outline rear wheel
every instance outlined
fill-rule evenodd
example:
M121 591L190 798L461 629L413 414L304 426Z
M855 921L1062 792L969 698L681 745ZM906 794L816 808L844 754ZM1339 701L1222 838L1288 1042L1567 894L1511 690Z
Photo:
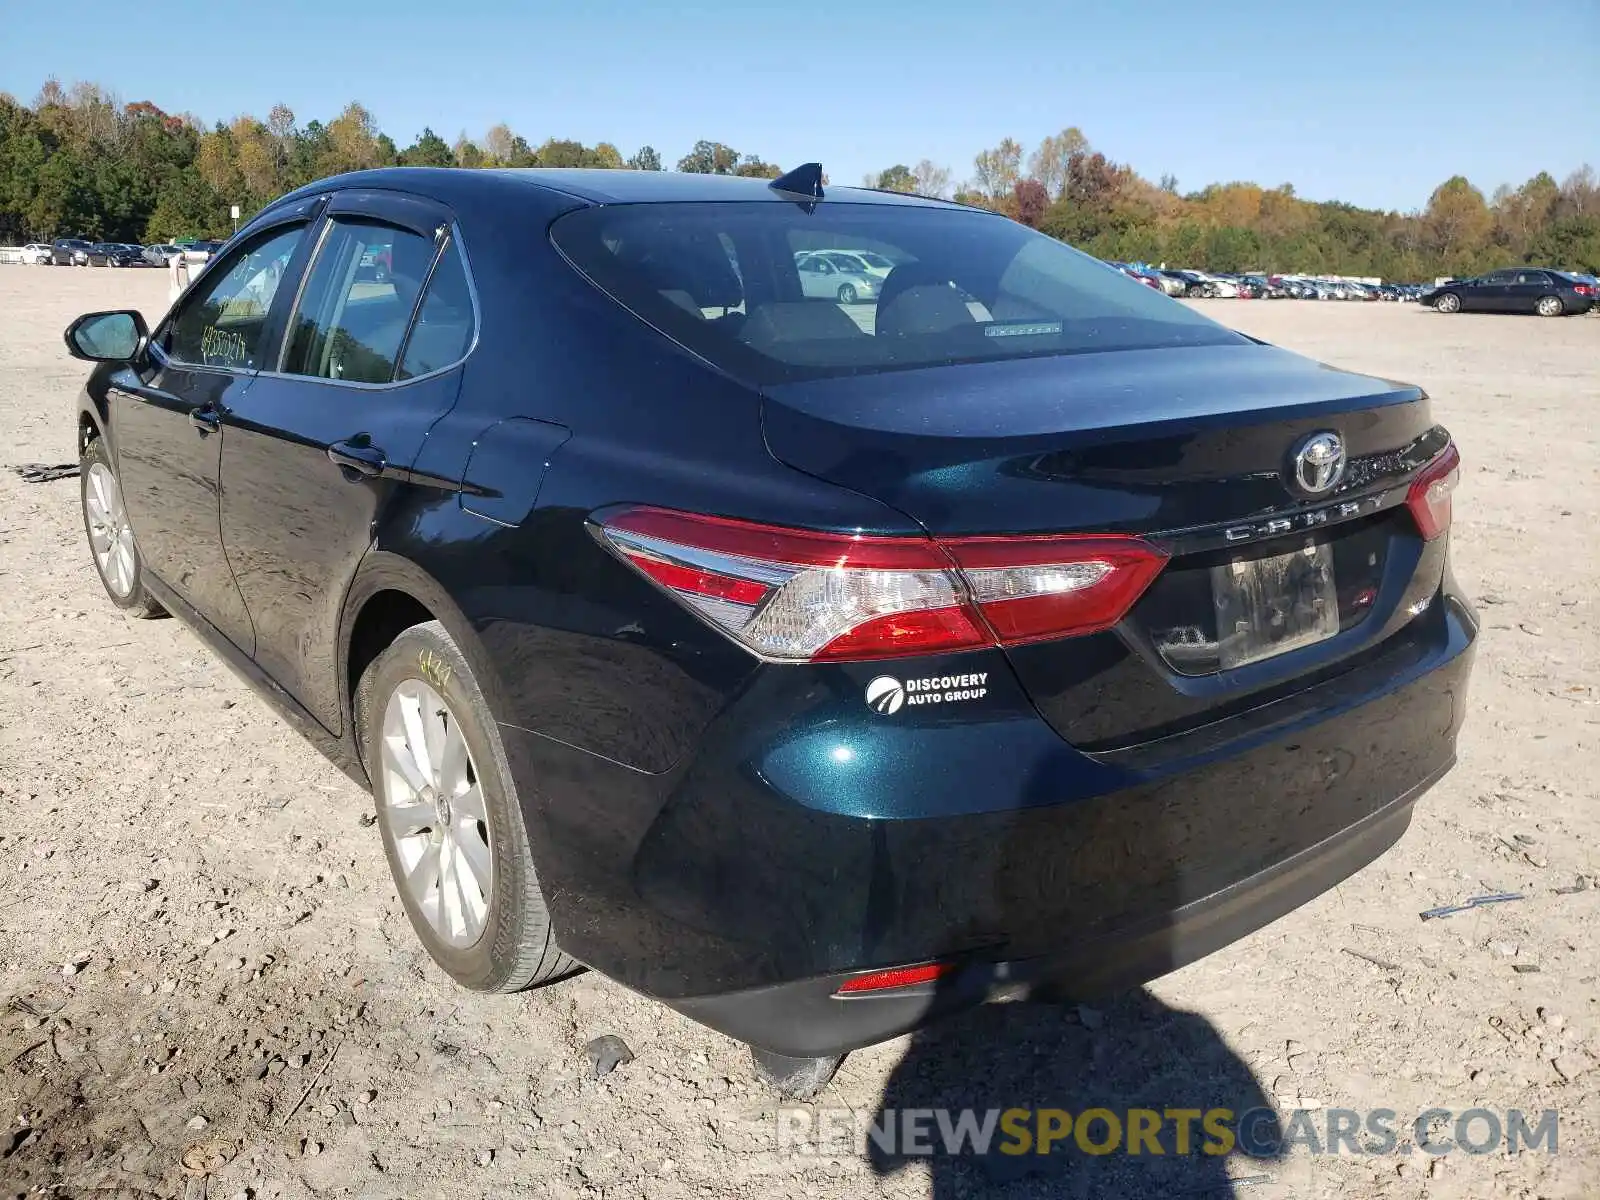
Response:
M165 609L143 588L142 561L131 526L128 521L118 481L102 441L96 437L88 443L80 458L80 492L84 523L97 573L109 597L118 608L136 618L151 618L164 615Z
M1446 293L1437 298L1435 305L1436 311L1449 314L1460 312L1462 306L1459 296L1453 293Z
M837 295L839 303L848 305L856 303L857 299L857 293L855 287L850 284L844 284L839 287Z
M1564 307L1559 296L1547 295L1540 298L1536 305L1536 310L1539 315L1546 317L1558 317L1564 314Z
M356 726L372 787L385 854L409 920L427 952L455 981L473 990L505 993L552 981L579 968L555 946L548 910L538 885L527 834L495 721L467 662L441 623L430 622L407 629L364 671L356 698Z

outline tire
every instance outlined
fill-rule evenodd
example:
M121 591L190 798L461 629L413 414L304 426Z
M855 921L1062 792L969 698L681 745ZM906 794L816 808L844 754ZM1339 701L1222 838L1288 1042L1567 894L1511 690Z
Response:
M432 959L458 983L476 992L507 993L553 981L582 968L555 945L549 913L538 884L526 829L495 720L465 658L441 624L433 621L406 629L363 673L355 700L356 733L372 787L380 834L398 894L416 934ZM413 729L420 733L424 754L412 755Z
M96 437L88 443L80 458L80 503L92 560L106 593L115 606L134 618L149 619L165 615L165 609L143 588L142 559L124 508L115 471L100 439Z
M1540 298L1536 305L1536 312L1542 317L1559 317L1564 315L1564 306L1559 296L1553 295L1547 295Z
M1460 313L1462 306L1461 301L1458 295L1446 292L1437 298L1434 305L1437 312L1448 314Z
M851 305L857 302L857 293L855 287L850 284L843 284L839 287L837 295L839 304Z

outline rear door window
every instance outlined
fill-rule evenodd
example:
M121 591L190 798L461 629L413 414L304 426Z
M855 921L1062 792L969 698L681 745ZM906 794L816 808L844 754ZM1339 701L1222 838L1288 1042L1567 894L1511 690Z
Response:
M379 384L394 381L402 348L437 249L433 239L368 219L340 216L330 220L290 327L281 370L288 373L352 383Z
M1155 291L1062 244L995 215L954 207L851 203L840 200L807 207L778 201L594 206L558 219L551 235L565 256L605 293L672 338L725 369L758 384L996 359L1196 345L1247 344L1244 338ZM888 264L869 273L867 263Z
M415 322L404 347L398 378L405 379L427 374L449 367L462 359L470 348L475 329L474 304L465 266L456 240L452 238L445 248L427 284Z

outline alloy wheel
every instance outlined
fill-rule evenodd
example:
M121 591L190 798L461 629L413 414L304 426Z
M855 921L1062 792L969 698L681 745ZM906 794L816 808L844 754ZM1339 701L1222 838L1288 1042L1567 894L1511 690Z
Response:
M1560 299L1555 296L1545 296L1540 299L1537 307L1539 314L1547 317L1560 315L1562 308Z
M90 540L97 566L108 588L120 599L130 595L135 584L136 564L134 535L128 523L118 483L112 471L102 463L96 462L89 466L85 498Z
M489 825L481 780L457 718L444 698L423 679L405 679L394 689L385 707L380 748L381 787L377 790L380 816L394 848L405 890L434 933L451 946L462 948L476 944L486 928L494 881Z

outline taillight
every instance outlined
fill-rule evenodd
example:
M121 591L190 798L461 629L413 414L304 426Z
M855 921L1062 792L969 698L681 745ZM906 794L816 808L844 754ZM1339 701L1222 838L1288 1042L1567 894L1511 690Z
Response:
M1588 297L1595 295L1596 290L1593 286L1585 284L1577 284L1572 288L1576 293L1583 296Z
M1151 545L1136 538L1081 535L1035 537L987 537L950 540L942 543L959 567L986 622L1001 645L1014 645L1050 638L1082 635L1111 627L1127 613L1164 566L1167 557Z
M1452 515L1452 494L1459 481L1460 455L1453 442L1413 480L1408 491L1407 504L1424 539L1431 540L1445 533L1450 526Z
M1124 616L1167 561L1161 551L1137 538L1114 536L991 537L947 539L821 533L653 508L631 508L609 518L599 528L605 542L628 563L753 653L778 662L855 661L929 654L1079 635L1110 627Z

